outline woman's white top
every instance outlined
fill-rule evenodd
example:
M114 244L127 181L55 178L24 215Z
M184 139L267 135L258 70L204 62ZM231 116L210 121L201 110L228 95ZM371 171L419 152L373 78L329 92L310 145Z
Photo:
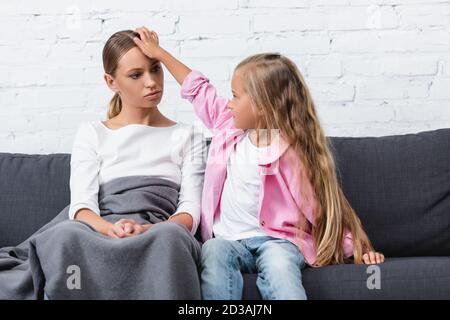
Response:
M79 127L75 137L71 158L71 171L70 180L71 200L69 212L69 218L74 219L75 214L79 209L87 208L100 215L98 200L99 186L116 178L139 175L150 176L169 180L180 185L180 189L177 209L174 215L183 212L190 214L193 220L193 227L190 233L195 234L200 221L201 198L206 154L204 137L199 128L179 122L171 127L155 127L139 124L132 124L116 129L111 129L105 126L102 121L84 122Z

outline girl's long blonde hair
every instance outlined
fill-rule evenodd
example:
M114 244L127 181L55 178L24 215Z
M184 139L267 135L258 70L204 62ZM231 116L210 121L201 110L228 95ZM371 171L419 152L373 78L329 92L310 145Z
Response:
M343 239L345 230L351 232L353 245L353 255L355 263L363 263L362 256L368 250L373 250L372 245L362 226L361 222L344 195L337 180L335 163L325 135L317 117L314 103L306 83L297 67L290 59L277 53L266 53L250 56L239 63L235 70L242 76L244 89L249 96L253 106L262 116L260 122L265 129L279 129L281 135L294 149L307 170L307 174L315 193L316 199L315 226L312 226L312 234L315 241L317 256L314 266L320 266L344 263Z
M141 38L139 34L131 30L125 30L114 33L107 41L103 49L103 53L102 53L104 72L114 77L117 69L120 58L131 49L137 46L133 40L133 37ZM108 110L107 114L107 118L110 119L116 116L121 112L122 106L122 102L119 94L116 92L110 101Z

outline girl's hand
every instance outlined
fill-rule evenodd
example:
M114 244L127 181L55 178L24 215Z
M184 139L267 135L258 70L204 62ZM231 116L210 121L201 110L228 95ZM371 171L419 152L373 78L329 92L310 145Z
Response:
M157 33L153 31L151 31L144 27L136 28L135 32L139 33L140 39L138 37L132 38L136 44L146 56L152 59L160 60L159 55L161 51L161 47L159 45L159 39Z
M378 252L370 251L369 252L364 254L363 256L363 260L365 264L376 264L383 263L385 258L383 254Z

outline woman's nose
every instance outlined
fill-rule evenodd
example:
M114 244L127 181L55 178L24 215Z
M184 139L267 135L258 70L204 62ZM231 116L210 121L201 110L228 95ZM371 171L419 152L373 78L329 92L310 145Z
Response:
M152 76L148 73L146 73L145 76L145 86L148 87L153 87L155 86L155 82Z

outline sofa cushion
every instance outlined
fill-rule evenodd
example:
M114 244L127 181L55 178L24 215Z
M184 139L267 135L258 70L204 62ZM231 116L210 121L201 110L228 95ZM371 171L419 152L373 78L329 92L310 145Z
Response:
M345 137L331 138L343 191L360 218L376 250L383 252L387 256L450 256L450 129L441 129L422 133L391 136L354 138Z
M70 175L70 154L35 155L0 153L0 247L17 245L54 217L66 206L70 203L69 179Z
M450 129L442 129L420 133L394 136L353 138L345 137L331 137L332 150L335 156L340 179L344 192L360 218L376 249L383 252L387 256L405 256L450 255ZM17 244L50 220L70 202L69 180L70 176L70 154L33 155L0 153L0 247Z
M412 257L410 258L387 258L383 264L378 264L379 271L368 269L369 265L358 265L352 264L328 266L319 268L305 268L302 274L304 286L308 299L315 300L324 299L328 300L377 299L450 299L450 257ZM256 274L244 274L244 299L262 299L256 285ZM379 275L379 288L369 289L367 283L376 284L373 280L376 275Z

